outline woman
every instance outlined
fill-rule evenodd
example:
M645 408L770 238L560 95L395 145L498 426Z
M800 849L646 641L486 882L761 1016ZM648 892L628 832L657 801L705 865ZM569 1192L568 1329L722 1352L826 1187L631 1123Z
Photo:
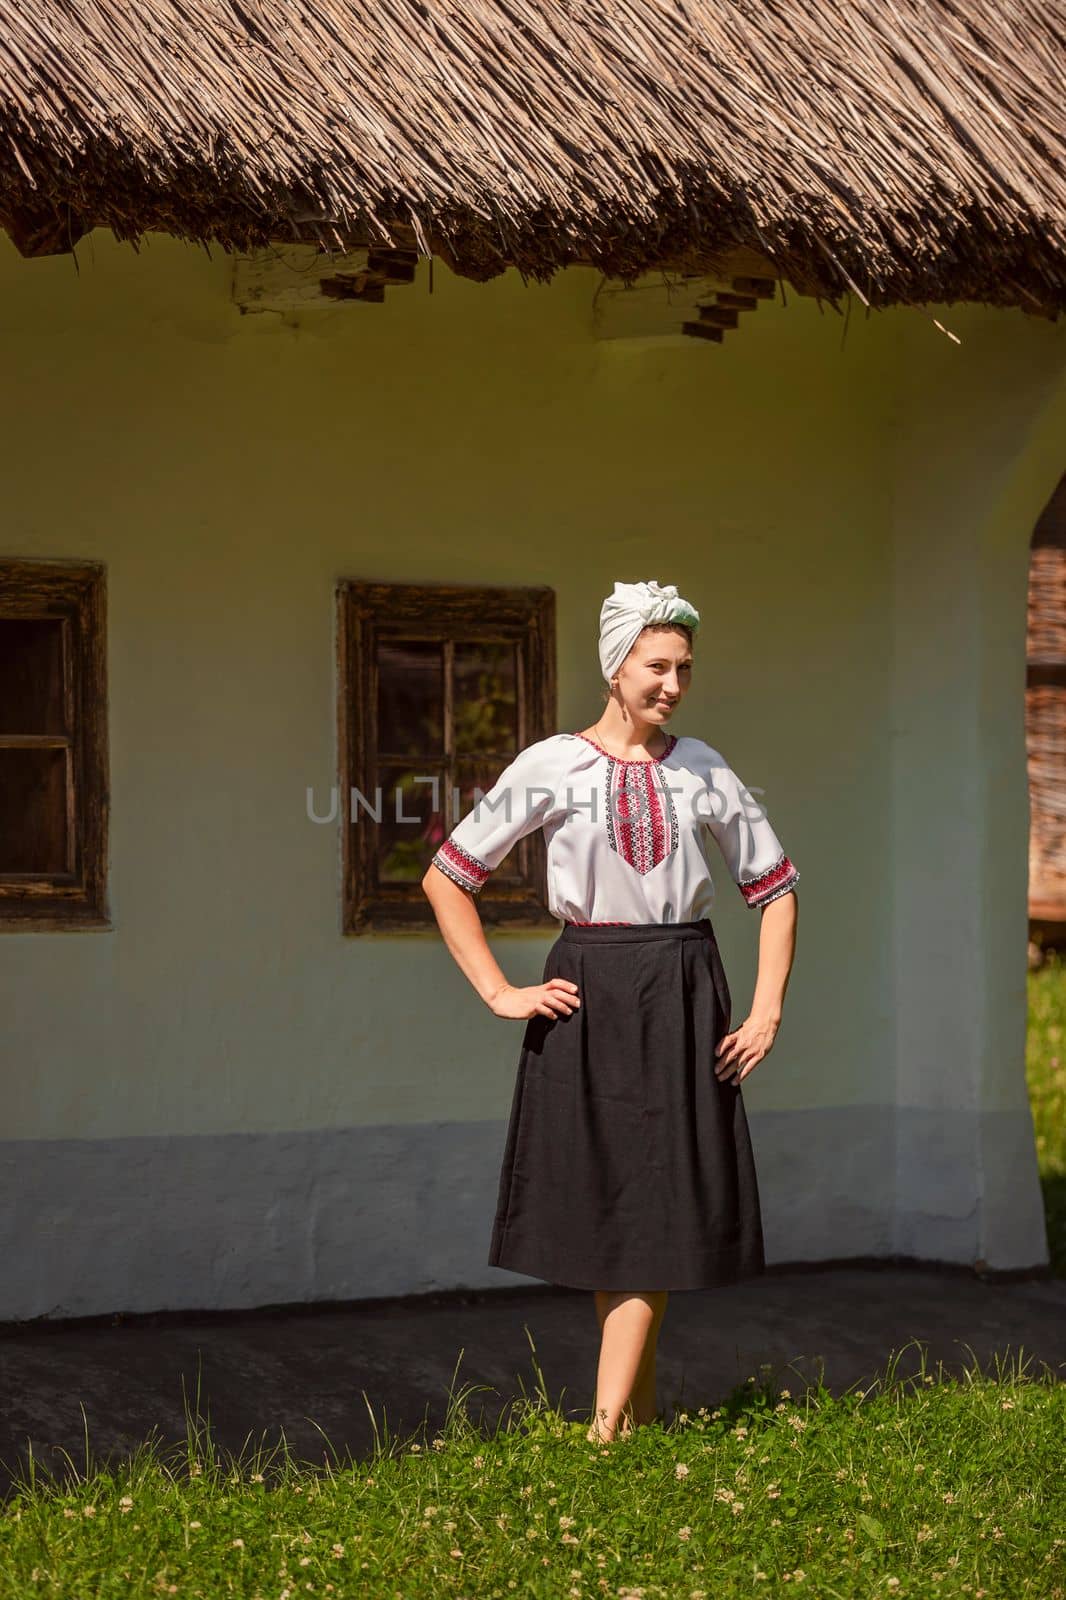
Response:
M672 735L665 728L690 685L697 612L670 584L616 584L600 610L600 663L610 688L604 712L592 728L542 738L521 751L439 848L423 880L445 942L464 974L495 1016L525 1021L488 1262L565 1286L593 1289L601 1335L594 1417L587 1438L610 1440L656 1418L654 1353L669 1291L726 1284L765 1270L756 1173L740 1085L773 1046L794 955L798 874L765 815L718 751L697 737ZM508 983L486 940L473 897L518 840L540 826L547 841L549 909L566 924L548 953L542 983L520 988ZM749 1015L730 1033L731 996L709 915L715 892L704 847L711 834L748 906L763 909L757 982Z

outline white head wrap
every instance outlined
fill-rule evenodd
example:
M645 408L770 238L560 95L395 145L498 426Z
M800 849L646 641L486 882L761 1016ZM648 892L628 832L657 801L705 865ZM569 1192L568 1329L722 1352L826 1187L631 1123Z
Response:
M675 585L660 586L655 580L633 584L614 582L614 594L604 599L600 614L599 658L604 676L609 683L646 625L659 622L681 622L696 630L699 625L699 612L679 595Z

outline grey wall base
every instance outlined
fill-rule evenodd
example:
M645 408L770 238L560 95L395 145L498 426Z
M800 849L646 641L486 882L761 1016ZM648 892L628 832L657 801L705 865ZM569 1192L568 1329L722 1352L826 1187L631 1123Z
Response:
M506 1127L496 1122L377 1125L342 1130L213 1136L0 1142L0 1321L183 1309L230 1309L540 1282L486 1264ZM758 1168L768 1264L904 1254L923 1259L1025 1269L1047 1263L1047 1246L1029 1113L978 1117L953 1110L921 1112L876 1107L748 1113Z

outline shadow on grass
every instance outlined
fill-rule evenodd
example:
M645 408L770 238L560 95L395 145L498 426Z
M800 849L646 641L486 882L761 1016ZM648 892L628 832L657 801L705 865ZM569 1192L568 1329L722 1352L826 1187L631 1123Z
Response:
M586 1443L584 1434L592 1421L591 1405L577 1422L563 1411L564 1388L553 1404L528 1325L524 1325L531 1349L532 1382L529 1390L519 1373L520 1395L507 1401L489 1432L470 1416L470 1401L477 1394L499 1394L491 1385L456 1382L465 1347L460 1349L450 1384L444 1423L428 1438L428 1416L407 1434L392 1433L384 1406L378 1417L365 1390L361 1391L375 1440L370 1456L340 1453L313 1417L305 1418L322 1436L327 1454L323 1462L294 1455L282 1427L273 1447L248 1435L237 1453L215 1444L209 1410L201 1410L201 1371L191 1406L182 1374L186 1439L166 1446L156 1428L131 1452L119 1450L97 1458L91 1444L83 1405L84 1459L80 1465L62 1446L55 1449L66 1465L58 1473L37 1460L30 1445L28 1459L13 1472L8 1498L41 1501L82 1491L90 1483L111 1477L127 1484L147 1473L157 1473L174 1484L199 1478L204 1489L258 1484L281 1490L303 1479L373 1471L381 1462L413 1452L489 1444L504 1437ZM824 1384L824 1365L819 1357L817 1378L804 1377L793 1363L762 1363L756 1376L736 1386L712 1408L674 1405L672 1418L639 1427L634 1436L649 1440L678 1433L697 1414L708 1437L770 1424L787 1396L791 1407L807 1405L834 1409L843 1421L873 1400L894 1397L898 1402L944 1382L958 1388L992 1383L1011 1388L1022 1383L1057 1383L1058 1375L1043 1361L1040 1376L1030 1374L1031 1356L996 1353L986 1371L970 1345L960 1341L973 1360L960 1374L939 1361L930 1369L926 1344L914 1338L893 1352L873 1379L834 1395ZM916 1351L912 1371L899 1370L905 1354Z

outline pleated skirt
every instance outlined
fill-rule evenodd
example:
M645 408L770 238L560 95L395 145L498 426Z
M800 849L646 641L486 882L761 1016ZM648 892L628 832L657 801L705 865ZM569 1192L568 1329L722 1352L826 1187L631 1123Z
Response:
M765 1271L757 1177L741 1087L716 1078L714 1048L730 1027L731 997L711 921L695 922L616 925L566 924L548 953L542 978L563 977L576 983L581 1004L570 1016L532 1017L525 1025L502 1161L488 1263L568 1287L635 1292L715 1287Z

